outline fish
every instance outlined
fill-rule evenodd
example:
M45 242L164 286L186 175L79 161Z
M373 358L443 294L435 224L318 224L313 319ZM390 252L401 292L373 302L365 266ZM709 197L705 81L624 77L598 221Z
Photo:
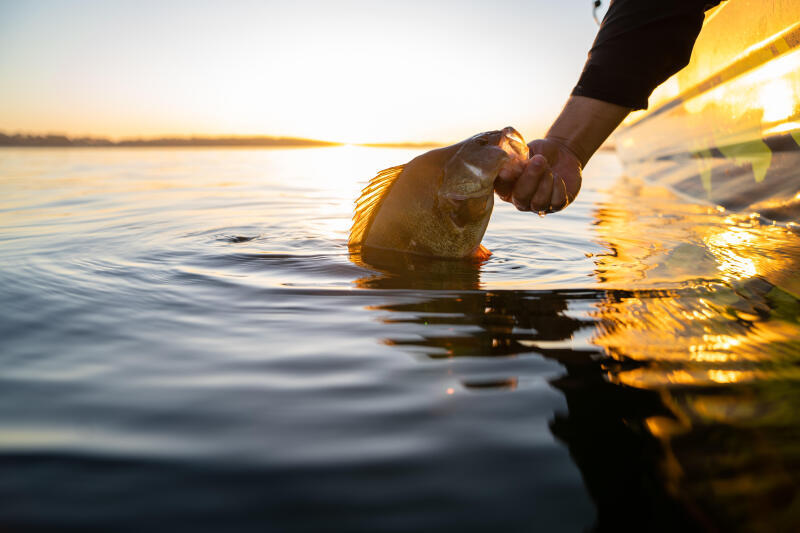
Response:
M388 168L379 172L369 182L356 202L348 243L351 253L362 253L366 249L388 250L432 257L455 259L469 258L486 259L491 253L480 244L486 230L494 205L493 185L501 168L512 158L528 159L528 148L521 134L511 126L498 130L483 132L453 145L428 151L405 164Z

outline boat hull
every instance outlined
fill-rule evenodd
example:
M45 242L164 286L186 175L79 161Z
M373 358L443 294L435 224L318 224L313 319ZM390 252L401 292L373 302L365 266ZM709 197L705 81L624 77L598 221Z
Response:
M650 109L631 114L615 135L617 150L629 173L666 185L683 194L704 199L731 210L753 212L776 221L800 222L800 59L800 3L796 0L729 0L708 13L688 66L656 89L650 100Z

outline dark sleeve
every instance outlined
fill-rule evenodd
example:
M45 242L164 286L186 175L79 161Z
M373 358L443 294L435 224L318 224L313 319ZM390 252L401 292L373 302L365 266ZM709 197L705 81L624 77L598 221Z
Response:
M589 97L635 109L647 109L647 100L653 90L665 80L688 64L693 46L702 26L705 10L718 4L722 0L612 0L607 13L603 20L577 85L571 95Z

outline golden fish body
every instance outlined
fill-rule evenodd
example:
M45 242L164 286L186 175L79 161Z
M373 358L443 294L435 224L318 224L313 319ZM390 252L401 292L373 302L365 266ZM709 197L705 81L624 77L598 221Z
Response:
M364 247L399 251L437 257L460 258L489 254L480 244L493 209L493 183L504 164L511 158L528 158L528 149L521 135L512 127L481 133L454 145L430 151L417 157L405 165L384 170L369 183L356 203L356 210L349 240L350 247Z

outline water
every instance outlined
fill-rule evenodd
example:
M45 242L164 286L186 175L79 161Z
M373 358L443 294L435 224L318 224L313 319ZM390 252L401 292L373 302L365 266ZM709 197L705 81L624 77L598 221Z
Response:
M0 162L0 529L140 530L160 529L306 531L458 531L705 530L789 530L800 521L800 301L800 238L787 228L689 201L625 175L612 154L599 154L588 168L581 196L566 212L541 218L498 204L483 243L495 254L483 265L409 258L400 264L377 266L351 263L345 244L353 198L376 170L406 161L418 152L346 147L304 150L174 149L2 149Z

